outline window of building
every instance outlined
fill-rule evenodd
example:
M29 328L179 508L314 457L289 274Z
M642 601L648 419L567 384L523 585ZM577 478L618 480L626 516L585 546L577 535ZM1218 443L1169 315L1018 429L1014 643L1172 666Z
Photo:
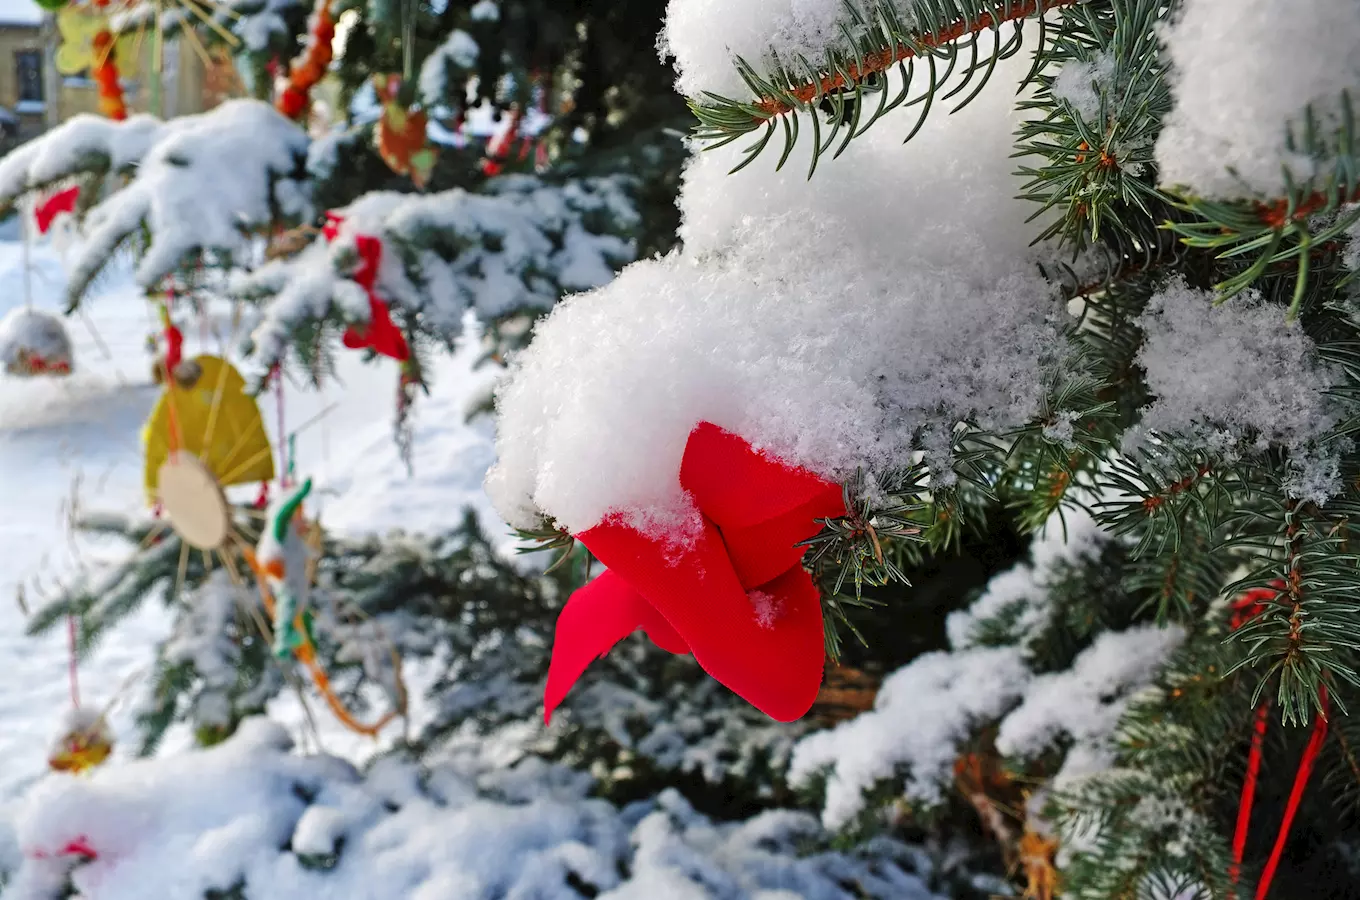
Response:
M41 50L15 50L17 97L19 104L41 104L44 100L42 64L42 54Z

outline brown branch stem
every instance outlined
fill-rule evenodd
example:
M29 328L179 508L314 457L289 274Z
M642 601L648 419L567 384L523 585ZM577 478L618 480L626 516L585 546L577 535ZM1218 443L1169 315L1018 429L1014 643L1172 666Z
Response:
M846 70L822 77L818 82L803 84L788 92L801 104L806 104L818 97L839 91L872 75L885 72L893 66L917 55L912 47L903 46L866 55L861 62L851 63ZM949 43L969 34L975 34L1006 21L1014 21L1057 8L1073 5L1080 0L1023 0L1005 4L1005 9L998 14L984 13L972 22L962 20L934 35L924 35L916 41L917 45L930 49ZM793 111L796 107L782 98L762 98L754 104L761 113L760 118L769 119Z

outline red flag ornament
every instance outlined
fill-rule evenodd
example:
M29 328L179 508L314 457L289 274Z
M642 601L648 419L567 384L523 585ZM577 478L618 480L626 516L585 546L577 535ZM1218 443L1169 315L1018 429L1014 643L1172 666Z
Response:
M661 648L676 654L691 653L708 674L777 721L792 721L807 713L819 692L825 656L823 622L819 591L801 564L806 548L797 544L819 533L821 519L846 515L841 488L804 469L789 466L753 449L744 439L705 421L691 431L681 465L680 481L700 513L700 529L680 546L640 531L614 515L577 536L609 569L573 594L559 615L545 693L546 720L591 662L639 627Z
M370 310L370 321L365 325L353 325L346 329L342 339L344 346L351 349L371 349L376 353L404 363L411 353L405 337L392 320L388 306L377 295L375 288L382 255L382 243L377 237L356 234L355 244L360 264L349 277L367 292ZM328 210L322 232L327 242L333 242L338 235L345 218Z
M63 214L72 214L75 209L79 194L79 186L73 186L57 192L36 205L34 209L34 216L37 227L40 234L46 234L50 229L57 216Z

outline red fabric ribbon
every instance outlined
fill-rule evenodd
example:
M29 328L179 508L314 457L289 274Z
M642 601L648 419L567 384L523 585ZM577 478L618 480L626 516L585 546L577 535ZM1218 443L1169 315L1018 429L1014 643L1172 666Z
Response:
M176 369L182 361L184 337L180 329L167 319L164 334L166 344L165 365L167 382L173 377Z
M1289 831L1328 731L1329 698L1324 685L1320 695L1321 704L1310 738L1301 758L1271 854L1258 881L1255 900L1265 900L1288 839ZM1232 846L1233 862L1230 874L1234 884L1239 878L1262 759L1262 746L1267 727L1269 703L1263 703L1256 711L1251 742ZM1270 588L1250 590L1232 603L1233 614L1230 626L1234 631L1265 611L1269 602L1275 599L1285 586L1283 581L1275 580Z
M776 721L793 721L807 712L819 692L825 655L822 612L818 589L800 564L806 548L796 545L820 531L819 519L846 515L841 488L805 470L787 465L756 451L742 438L705 421L689 434L679 479L701 513L700 528L678 546L638 530L614 516L577 536L609 569L571 596L558 618L545 695L546 720L590 663L640 627L661 648L676 654L691 652L709 674Z
M342 339L344 346L351 349L370 349L376 353L404 363L411 354L405 337L392 320L388 306L377 295L375 287L382 255L382 243L378 238L368 235L356 235L355 242L359 265L349 278L365 290L369 299L370 319L366 326L354 325L347 328ZM337 237L344 218L336 213L328 211L322 233L328 243Z
M99 854L90 844L86 836L82 835L71 840L55 854L61 856L71 855L80 856L87 860L93 861L99 858ZM52 856L47 851L39 849L32 849L27 854L30 858L42 860L48 859Z
M34 210L34 216L40 234L45 234L49 231L54 220L59 214L70 214L74 212L78 198L79 192L79 186L73 186L56 193L47 198L37 205Z

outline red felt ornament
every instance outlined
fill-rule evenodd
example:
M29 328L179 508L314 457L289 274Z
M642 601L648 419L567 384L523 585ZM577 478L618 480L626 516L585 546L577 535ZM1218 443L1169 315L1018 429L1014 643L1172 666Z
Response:
M793 721L809 711L819 692L825 655L822 611L818 589L800 563L807 548L797 545L820 531L818 519L846 515L841 488L801 468L791 467L753 449L744 439L705 421L691 431L681 465L680 481L701 513L698 531L680 549L612 517L577 536L609 569L573 594L559 616L545 694L545 719L549 717L591 661L605 654L621 639L641 627L656 644L673 654L690 652L709 674L766 714L779 721Z
M354 242L360 262L350 278L367 292L369 303L370 320L366 325L351 325L345 332L342 339L344 346L351 349L369 349L378 354L403 362L409 358L410 352L405 336L392 320L388 306L377 295L375 287L381 261L382 243L378 238L367 235L357 235ZM343 217L333 212L327 212L323 234L329 243L338 236Z
M487 145L484 158L481 163L481 169L484 175L491 177L498 175L504 170L503 162L508 155L514 139L519 130L522 116L521 112L517 106L511 114L510 121L505 129L490 140Z
M34 216L37 227L40 234L46 234L50 229L57 215L73 213L79 196L79 186L73 186L56 193L46 198L34 207Z

